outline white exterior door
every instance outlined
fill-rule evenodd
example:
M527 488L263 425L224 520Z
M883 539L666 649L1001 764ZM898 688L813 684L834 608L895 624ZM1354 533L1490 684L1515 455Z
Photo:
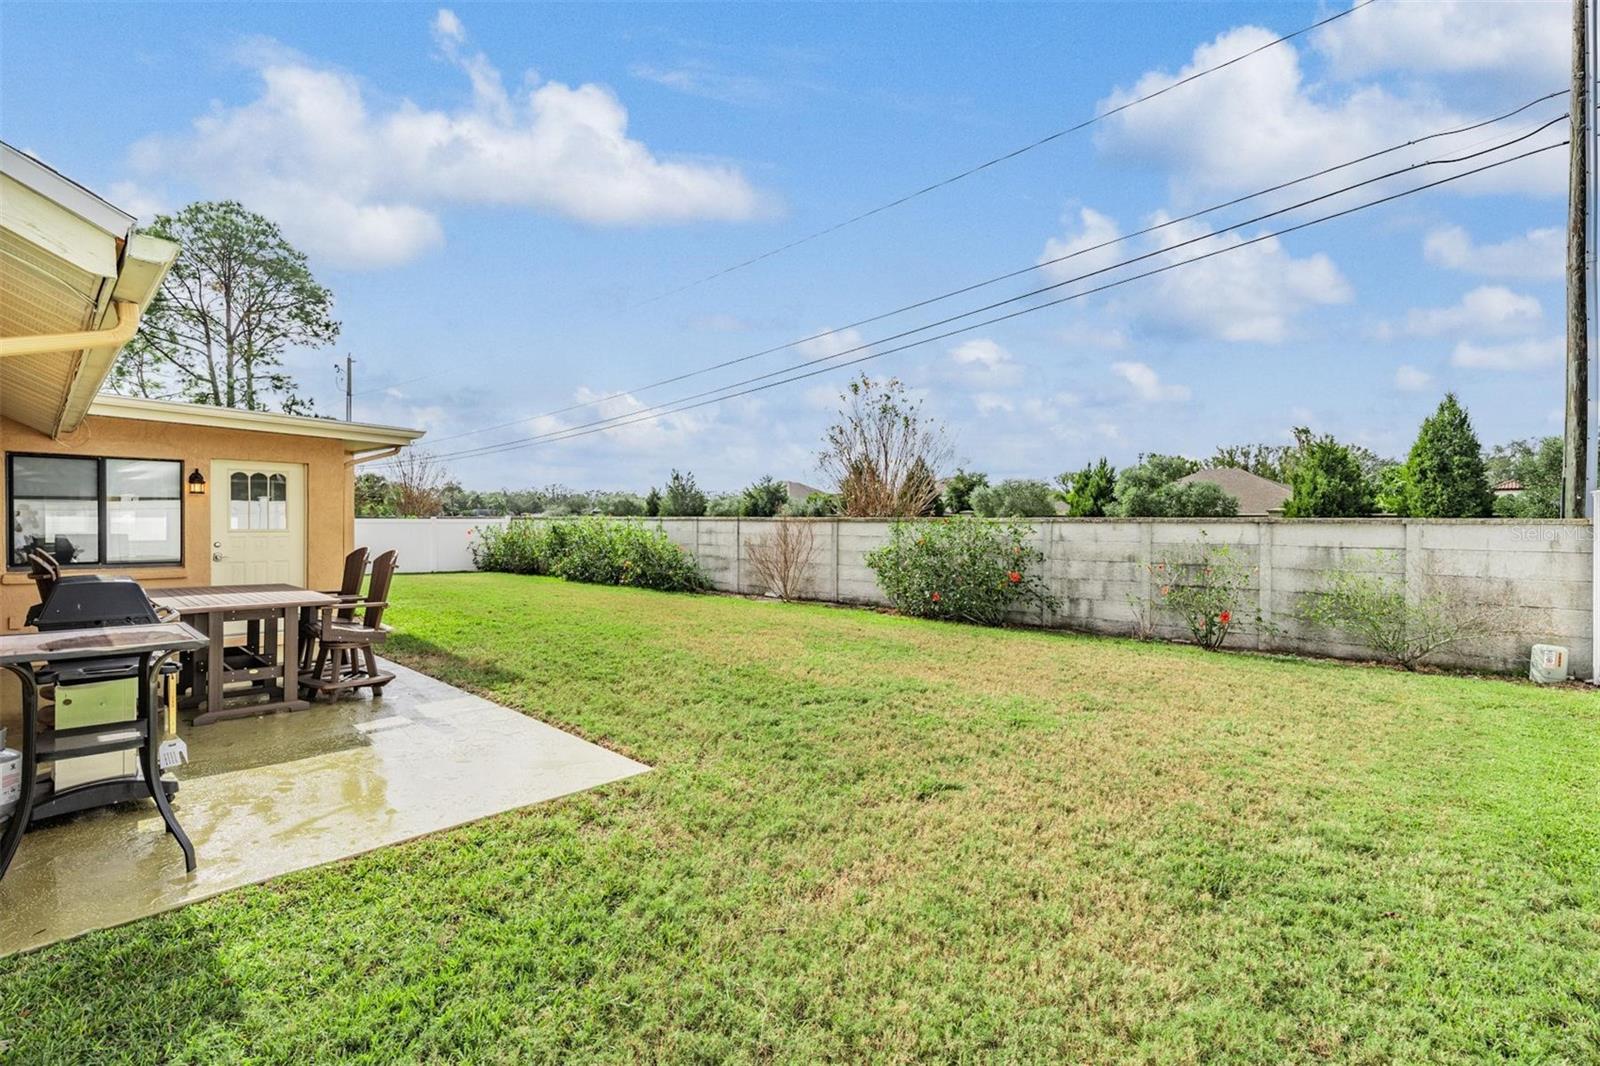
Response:
M224 460L212 463L212 585L305 584L306 530L305 469L303 465Z

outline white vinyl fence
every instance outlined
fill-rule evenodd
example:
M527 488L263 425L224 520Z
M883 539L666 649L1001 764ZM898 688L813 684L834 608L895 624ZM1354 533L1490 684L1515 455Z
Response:
M1034 519L1034 542L1045 555L1045 577L1062 604L1059 612L1019 614L1017 622L1117 634L1136 632L1155 590L1150 563L1180 559L1202 539L1233 545L1256 572L1249 594L1276 631L1233 637L1235 645L1345 657L1368 657L1340 634L1307 625L1297 617L1302 594L1316 589L1326 571L1347 561L1401 579L1411 591L1444 585L1466 601L1491 608L1496 622L1492 635L1446 654L1440 660L1467 668L1524 671L1532 643L1567 645L1574 676L1590 677L1593 658L1594 535L1587 521L1427 520L1374 519L1293 521L1276 519L1173 520ZM864 556L888 539L888 521L852 519L806 519L814 532L815 554L809 571L808 596L830 602L880 604L885 602ZM773 520L721 518L646 519L695 556L715 588L729 592L762 593L748 564L750 543L769 535ZM506 519L359 519L356 539L376 551L397 546L403 572L470 570L469 533ZM1156 637L1184 637L1188 634L1173 618L1150 618Z
M355 520L355 544L369 547L371 557L391 549L397 549L399 571L416 573L473 571L475 567L470 552L470 544L478 529L506 525L510 519L502 517L444 518L422 519L396 518L359 518Z

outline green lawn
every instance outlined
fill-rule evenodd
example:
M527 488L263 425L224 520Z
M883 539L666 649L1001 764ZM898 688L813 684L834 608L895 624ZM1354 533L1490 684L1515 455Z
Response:
M392 653L415 666L653 764L654 773L0 963L0 1058L18 1062L773 1061L1600 1061L1600 698L1587 692L1046 633L974 629L849 610L579 586L536 577L410 576L396 583Z

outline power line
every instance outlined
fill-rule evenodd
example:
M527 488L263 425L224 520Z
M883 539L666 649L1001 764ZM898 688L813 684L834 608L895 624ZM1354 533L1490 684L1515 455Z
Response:
M606 432L626 426L681 413L729 400L780 386L827 373L845 367L850 367L891 354L938 341L992 325L1039 311L1045 311L1046 307L1052 307L1108 290L1159 274L1206 259L1209 259L1259 243L1304 229L1352 214L1403 198L1456 181L1504 166L1565 146L1566 141L1558 141L1536 149L1531 149L1517 155L1480 166L1432 181L1381 197L1328 214L1276 230L1267 234L1262 234L1239 243L1214 250L1157 267L1109 282L1102 285L1048 301L1001 315L995 315L994 319L987 319L935 335L916 339L884 351L870 353L844 363L818 368L792 376L745 389L693 403L683 403L682 407L675 407L671 410L651 411L638 411L629 416L622 416L622 419L605 419L607 424L590 424L590 426L579 426L569 427L563 431L556 431L516 442L510 442L470 451L451 456L437 456L437 458L477 458L477 456L492 455L501 451L511 451L520 448L532 447L538 443L557 442L557 440L570 440L576 437L582 437L599 432ZM798 363L797 367L791 367L786 370L796 370L811 363ZM733 389L734 386L726 386L725 389ZM685 397L686 400L694 397ZM676 403L682 403L681 399Z
M1040 295L1115 270L1159 256L1169 255L1176 250L1355 190L1420 168L1459 163L1497 152L1525 141L1564 119L1559 116L1523 134L1489 148L1457 157L1420 162L1363 180L1168 246L1160 248L1045 286L837 352L670 401L596 421L515 440L495 443L437 456L440 460L489 454L501 449L559 436L576 429L616 422L641 414L768 379L801 368L834 361L844 356Z
M870 353L844 363L814 369L785 378L655 413L640 412L621 421L609 420L611 424L574 427L538 437L443 458L474 457L528 447L538 443L569 440L687 411L802 380L1026 315L1224 254L1425 191L1563 147L1569 142L1563 140L1332 213L1228 246L1105 283L1089 289L877 352Z
M1069 127L1055 131L1027 144L825 228L645 300L634 307L644 306L745 268L899 206L1094 125L1131 108L1159 97L1173 90L1346 17L1378 0L1363 0L1350 8L1267 42L1206 69L1192 73L1164 87L1123 103ZM610 396L529 418L559 414L616 397ZM439 375L435 372L406 380L414 381ZM456 434L441 441L471 434ZM785 346L759 354L769 354ZM472 433L488 431L480 428Z
M353 396L362 396L377 392L382 392L415 382L439 376L443 371L433 371L386 384L354 391Z
M1378 0L1364 0L1350 8L1262 44L1222 62L1186 76L1159 89L1123 103L1066 128L1055 131L1036 140L841 221L643 301L640 306L663 299L748 267L897 207L1089 127L1126 110L1159 97L1173 90L1346 17Z
M816 369L784 379L666 411L645 415L612 425L583 428L554 437L557 442L601 432L690 410L761 391L826 373L1042 310L1200 261L1235 251L1248 246L1332 220L1565 146L1568 142L1563 140L1501 160L1301 223L1233 245L1208 252L1120 279L1086 290L882 351L869 354L843 364ZM511 450L542 442L534 440L526 443L517 443L496 450Z
M1429 133L1196 211L1039 262L794 340L627 389L618 390L590 400L436 438L432 444L468 437L567 413L644 392L746 362L844 332L1008 280L1279 191L1411 147L1442 138L1457 136L1508 120L1540 104L1569 93L1571 89L1561 89L1536 98L1502 114L1454 128Z

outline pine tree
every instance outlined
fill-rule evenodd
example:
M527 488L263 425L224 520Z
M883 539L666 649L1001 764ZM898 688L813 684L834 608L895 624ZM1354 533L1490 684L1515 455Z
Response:
M1435 518L1486 517L1492 513L1493 499L1479 440L1472 427L1469 416L1451 392L1422 424L1407 463L1410 484L1408 512L1413 516Z
M1290 482L1292 493L1285 506L1284 515L1291 518L1366 517L1374 510L1374 490L1354 452L1329 436L1313 438L1308 435L1300 443Z
M1066 472L1058 476L1057 483L1060 487L1058 496L1067 506L1068 515L1074 517L1103 517L1114 498L1117 474L1106 458L1101 457L1098 462L1075 472Z
M660 507L661 516L681 517L705 516L707 509L707 499L705 493L698 488L692 474L682 473L674 469L671 473Z

